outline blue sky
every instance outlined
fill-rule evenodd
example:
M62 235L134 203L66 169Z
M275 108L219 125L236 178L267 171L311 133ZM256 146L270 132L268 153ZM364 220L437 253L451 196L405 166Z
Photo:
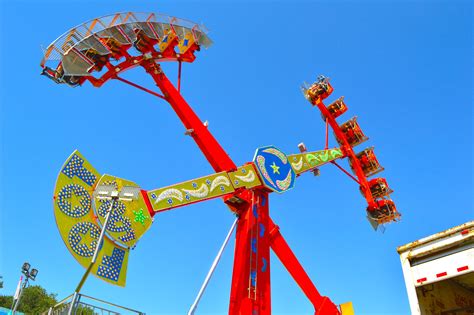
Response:
M183 136L184 128L167 103L118 82L109 82L103 88L58 86L40 75L41 45L45 46L71 27L92 18L121 11L154 11L205 23L215 44L199 53L196 62L183 68L182 93L201 118L210 122L210 130L238 165L251 160L257 147L273 144L289 154L297 151L297 144L303 140L310 150L324 147L324 126L317 111L304 99L299 89L303 81L312 82L319 73L330 77L335 90L330 101L344 94L349 110L339 121L355 116L370 140L359 147L373 146L385 170L382 174L396 192L392 196L403 216L403 222L389 226L385 234L375 233L365 219L365 204L355 184L331 165L321 168L321 177L301 176L292 192L271 196L271 216L320 291L337 303L353 301L357 314L409 314L408 302L396 247L473 219L472 5L467 1L275 1L253 2L111 1L15 1L0 1L0 104L1 159L0 178L0 271L6 283L0 294L13 294L23 261L28 261L40 271L36 282L62 297L71 294L84 271L67 251L56 228L52 208L52 191L61 164L77 147L99 172L112 174L135 181L147 190L213 173L191 138ZM131 254L126 288L113 287L91 276L82 292L154 314L184 314L192 302L234 218L219 199L156 215L154 224ZM272 305L274 314L309 314L312 307L276 257L272 256ZM229 246L198 309L199 314L224 314L227 310L233 259L233 242ZM124 76L152 88L152 81L137 68ZM168 66L164 68L173 78L177 70Z

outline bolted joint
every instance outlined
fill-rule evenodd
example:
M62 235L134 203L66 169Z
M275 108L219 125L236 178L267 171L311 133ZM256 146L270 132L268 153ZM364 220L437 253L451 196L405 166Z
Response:
M302 153L307 152L307 150L306 145L302 142L298 144L299 151Z
M312 172L314 176L320 176L320 170L319 168L315 168L310 171Z

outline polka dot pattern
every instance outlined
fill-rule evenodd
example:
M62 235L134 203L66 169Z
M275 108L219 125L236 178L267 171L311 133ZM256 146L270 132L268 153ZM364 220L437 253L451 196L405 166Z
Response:
M123 262L125 255L125 250L118 248L114 248L111 256L103 256L101 266L100 264L98 268L97 275L104 278L114 281L118 281L120 274Z
M62 173L72 179L75 175L91 187L97 179L96 175L95 175L83 166L84 161L82 158L75 154L69 161L63 169Z
M127 217L124 216L126 209L126 207L123 202L117 200L114 204L112 213L108 223L107 230L111 232L120 233L124 232L126 233L118 237L119 240L125 243L129 242L135 239L136 237L135 231L133 229L131 220ZM110 208L111 200L103 200L99 207L98 212L99 216L105 217L107 210Z
M77 184L68 184L62 188L58 194L57 201L58 206L61 211L68 216L75 218L81 217L85 215L90 211L91 205L91 198L89 194L85 188ZM73 205L71 201L72 195L79 197L79 205Z
M89 257L93 256L95 249L97 245L97 241L100 235L100 231L99 227L95 225L90 222L79 222L71 228L70 232L69 230L68 241L70 246L75 253L83 257ZM88 244L83 241L89 239L90 243Z

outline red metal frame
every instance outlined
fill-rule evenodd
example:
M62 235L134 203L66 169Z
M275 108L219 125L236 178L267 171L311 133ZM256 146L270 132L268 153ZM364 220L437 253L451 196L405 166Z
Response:
M255 190L248 194L241 193L237 196L245 201L241 206L232 207L239 217L237 227L233 274L229 307L229 315L271 315L270 260L269 251L271 247L296 281L315 308L315 314L326 315L335 315L340 313L337 307L326 297L321 296L280 233L278 229L269 216L269 192L262 190ZM141 64L151 76L186 128L191 131L191 135L215 171L228 171L236 169L235 164L216 140L156 63L150 61Z
M135 29L138 40L135 46L142 54L132 57L127 51L131 44L118 47L104 38L98 38L110 52L109 58L104 57L94 64L87 51L83 54L80 50L74 53L92 65L89 76L63 76L58 70L61 65L55 70L45 66L45 62L54 47L50 48L42 62L43 73L58 83L67 83L74 86L89 81L96 88L113 78L167 101L176 113L186 128L186 134L191 136L216 172L229 172L237 169L236 165L181 95L182 62L192 62L196 59L194 53L201 47L194 41L190 47L178 54L174 49L179 43L173 24L175 19L170 22L171 29L166 34L172 36L167 46L159 52L153 47L159 42L159 36L154 32L156 39L148 37L142 29ZM269 213L269 191L261 185L250 190L243 188L223 197L224 201L238 217L233 274L229 308L229 315L271 315L270 262L270 248L272 249L311 302L315 309L315 315L340 315L338 307L328 298L320 294L279 231L279 227L272 222ZM308 89L311 103L318 107L325 120L325 149L328 149L330 125L338 141L341 145L343 156L350 159L356 178L346 171L333 160L332 163L360 185L361 190L369 205L368 210L372 211L376 209L394 207L393 202L387 199L374 200L364 171L346 136L335 119L347 110L341 98L335 102L332 115L322 101L332 93L332 87L325 78L321 78L323 85L314 84ZM160 94L118 76L121 72L140 65L148 72L162 93ZM176 88L163 72L158 62L178 61L178 74ZM100 71L104 66L108 70L98 78L91 75L94 70ZM110 55L117 61L123 57L125 60L115 65L110 64ZM147 207L152 209L146 193L142 191ZM382 194L387 195L390 190L384 181L387 188ZM127 20L132 13L128 13L123 22ZM120 27L116 29L127 37ZM192 33L197 38L193 26ZM89 31L93 30L94 20ZM232 200L240 201L234 204Z
M335 315L340 314L339 310L335 304L326 296L321 296L313 283L284 239L280 232L280 228L271 221L269 225L270 243L272 249L291 275L314 306L315 310L315 314L328 314Z
M274 224L269 215L269 193L264 187L252 190L240 189L233 194L243 202L236 204L232 204L227 201L233 196L227 196L224 200L231 210L235 212L238 217L233 274L229 307L229 315L271 315L270 261L270 247L271 247L314 306L316 315L336 315L340 314L339 310L327 297L321 296L312 282L280 233L278 227ZM181 60L151 51L151 56L146 58L142 55L138 56L131 56L125 52L123 53L124 61L114 66L107 62L108 71L98 78L92 76L80 77L78 85L88 81L95 87L99 87L111 79L116 79L155 96L166 100L171 106L208 161L216 172L237 170L236 165L203 123L184 99L180 93L181 81ZM120 73L137 66L142 66L151 76L162 93L162 95L118 76ZM155 60L164 61L179 61L177 86L176 88L163 72L160 66ZM149 207L150 205L146 193L141 191ZM328 144L328 130L326 126L326 149ZM331 126L335 123L329 119Z
M336 120L330 113L325 105L323 103L321 98L316 102L312 105L316 105L326 119L326 120L334 131L336 137L342 145L341 146L345 155L349 157L353 162L353 167L361 187L361 190L369 205L369 206L376 205L370 191L367 179L360 165L352 147L349 143L344 134L340 128Z
M252 200L244 212L240 214L236 234L236 242L234 258L234 265L229 308L229 315L248 314L256 314L267 315L271 314L270 266L269 239L269 217L268 192L260 191L257 190L252 192Z

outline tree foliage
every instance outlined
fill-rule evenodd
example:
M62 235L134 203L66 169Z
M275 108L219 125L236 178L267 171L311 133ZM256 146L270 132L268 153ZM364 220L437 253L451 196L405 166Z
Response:
M13 301L13 297L11 296L0 296L0 307L11 308Z
M40 286L34 285L26 288L23 292L21 297L19 306L17 310L26 314L40 314L46 311L57 303L56 294L48 294L46 290ZM0 296L0 306L8 308L11 308L13 300L13 296Z

